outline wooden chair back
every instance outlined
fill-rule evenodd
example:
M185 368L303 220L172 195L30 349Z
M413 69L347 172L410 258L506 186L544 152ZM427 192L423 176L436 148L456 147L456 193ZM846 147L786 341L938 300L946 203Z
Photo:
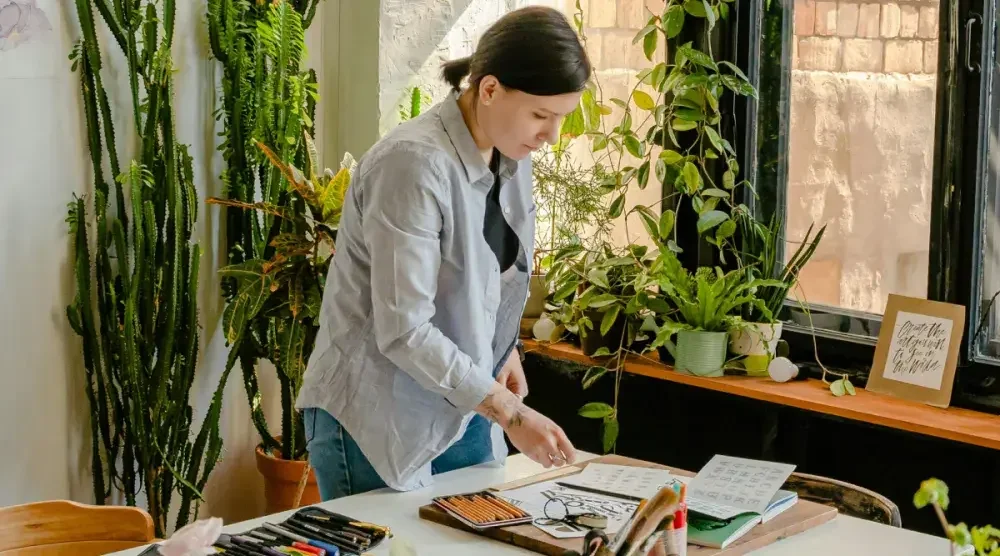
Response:
M783 488L797 493L801 499L808 500L837 508L839 513L896 527L901 527L901 516L897 505L884 496L863 487L825 477L796 472L789 477Z
M26 556L43 555L50 556L96 556L149 544L154 540L154 528L151 516L144 510L131 507L87 505L69 501L47 501L0 508L0 556Z

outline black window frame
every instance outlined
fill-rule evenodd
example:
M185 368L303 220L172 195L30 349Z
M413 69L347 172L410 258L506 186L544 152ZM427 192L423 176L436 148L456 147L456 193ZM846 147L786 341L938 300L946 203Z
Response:
M927 299L965 305L967 319L952 405L1000 414L1000 360L980 357L975 343L977 329L986 309L979 304L979 275L976 254L981 247L984 186L979 181L980 150L981 72L970 71L965 54L986 68L988 32L994 29L998 0L958 0L954 2L941 1L932 186L932 205ZM788 121L789 102L782 103L786 113L780 113L782 95L789 95L791 76L791 42L795 0L746 0L731 4L730 18L712 39L717 45L715 51L719 57L733 61L746 73L759 92L759 100L730 96L725 102L732 107L727 135L736 147L743 174L750 177L762 205L783 206L787 169L787 149L781 152L781 124ZM874 329L871 337L839 334L817 329L815 338L808 328L790 325L783 336L790 344L793 359L805 364L811 374L820 372L818 366L812 366L815 345L824 366L850 372L862 386L872 363L878 331ZM688 237L686 265L704 264L709 250ZM868 326L879 326L881 316L835 309L836 314L847 314ZM767 207L757 207L752 193L748 193L744 201L761 214ZM966 21L977 17L980 24L967 33ZM777 123L777 137L767 137L776 130L760 122ZM776 56L772 49L775 41L782 46ZM762 188L767 183L779 184L783 187ZM810 305L813 312L824 308Z

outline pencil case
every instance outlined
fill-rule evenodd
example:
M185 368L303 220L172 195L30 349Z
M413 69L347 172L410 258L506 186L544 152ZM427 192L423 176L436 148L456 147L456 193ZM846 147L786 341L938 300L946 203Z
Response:
M530 514L501 498L490 491L473 492L432 498L432 502L453 517L469 527L478 530L531 523L534 519Z

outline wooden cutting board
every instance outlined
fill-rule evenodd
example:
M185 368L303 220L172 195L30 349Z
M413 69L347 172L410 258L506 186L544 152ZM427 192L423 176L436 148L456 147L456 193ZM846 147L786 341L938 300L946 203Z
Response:
M837 515L837 509L805 500L799 500L794 506L766 523L758 525L750 532L724 550L688 545L687 554L691 556L740 556L831 520ZM423 519L483 536L548 556L567 556L578 555L584 539L557 539L531 525L523 525L477 531L463 524L435 505L430 504L419 508L419 516ZM610 454L575 466L569 466L503 485L490 488L496 491L510 490L536 483L579 472L589 463L602 463L640 467L667 468L662 465ZM669 467L671 474L682 476L694 476L691 472Z

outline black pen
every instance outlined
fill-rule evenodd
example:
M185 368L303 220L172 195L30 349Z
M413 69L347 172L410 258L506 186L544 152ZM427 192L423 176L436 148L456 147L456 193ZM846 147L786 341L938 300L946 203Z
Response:
M342 524L335 520L331 520L323 516L317 516L312 514L304 513L300 517L308 518L318 523L335 523L340 525L340 533L350 533L370 542L373 540L374 535L349 525Z

